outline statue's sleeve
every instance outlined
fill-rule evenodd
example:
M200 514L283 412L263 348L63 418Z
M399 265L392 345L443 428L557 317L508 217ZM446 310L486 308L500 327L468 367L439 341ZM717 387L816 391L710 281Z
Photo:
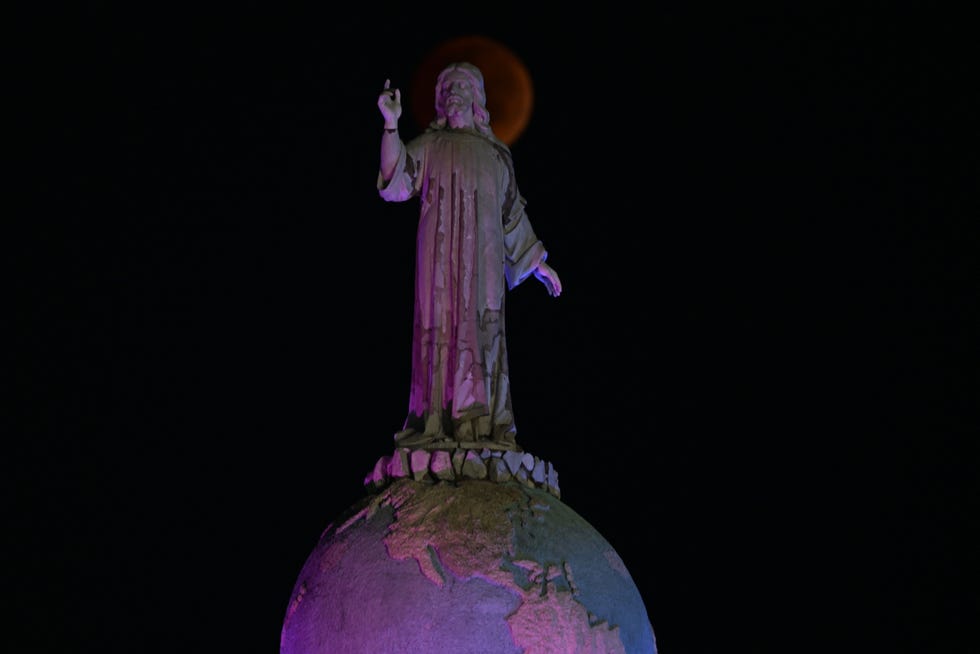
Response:
M515 189L514 201L505 208L509 209L504 218L505 275L509 289L513 289L527 278L542 261L546 260L547 253L542 242L536 237L525 209L526 202Z
M398 202L407 200L415 196L420 192L422 177L420 173L423 168L423 162L424 150L417 138L407 145L403 145L391 179L385 182L379 169L377 180L377 187L382 198L387 201Z
M501 209L501 216L503 224L505 263L504 270L508 289L512 289L524 281L536 268L540 262L547 259L547 253L542 242L536 236L525 209L526 201L520 193L516 180L512 158L509 151L503 147L497 147L498 158L503 164L503 189Z

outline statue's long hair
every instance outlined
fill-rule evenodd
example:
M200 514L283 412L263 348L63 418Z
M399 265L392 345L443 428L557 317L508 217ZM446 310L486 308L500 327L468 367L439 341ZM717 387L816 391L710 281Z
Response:
M457 71L462 73L470 79L473 89L474 100L472 106L474 117L475 129L481 134L496 144L500 145L509 150L505 144L497 138L489 124L490 116L486 104L486 95L482 72L475 66L467 62L456 62L446 66L438 75L435 88L435 103L436 117L430 125L428 129L444 129L447 125L447 118L445 110L445 100L442 90L444 78L451 72Z

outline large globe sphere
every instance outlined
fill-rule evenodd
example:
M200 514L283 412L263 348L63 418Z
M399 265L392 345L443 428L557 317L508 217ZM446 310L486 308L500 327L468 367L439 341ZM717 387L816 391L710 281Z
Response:
M655 637L638 589L614 548L588 523L552 493L514 479L504 482L474 479L434 482L403 478L355 504L326 529L304 565L294 587L281 631L281 654L396 654L421 653L484 654L656 653Z

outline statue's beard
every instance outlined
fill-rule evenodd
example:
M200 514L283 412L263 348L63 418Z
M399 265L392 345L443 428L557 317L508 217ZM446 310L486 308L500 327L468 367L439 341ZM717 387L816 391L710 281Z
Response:
M457 96L450 96L446 99L445 106L446 114L455 113L459 113L465 109L466 104L464 100Z

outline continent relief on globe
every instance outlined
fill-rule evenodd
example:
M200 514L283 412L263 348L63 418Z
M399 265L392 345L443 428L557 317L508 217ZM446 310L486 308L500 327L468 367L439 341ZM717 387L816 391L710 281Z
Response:
M552 493L526 485L479 480L433 483L400 478L378 494L358 502L324 532L296 582L282 630L281 654L309 654L336 651L382 654L415 651L452 651L456 654L477 654L491 651L503 654L614 653L656 654L655 638L642 599L620 556L596 530Z

